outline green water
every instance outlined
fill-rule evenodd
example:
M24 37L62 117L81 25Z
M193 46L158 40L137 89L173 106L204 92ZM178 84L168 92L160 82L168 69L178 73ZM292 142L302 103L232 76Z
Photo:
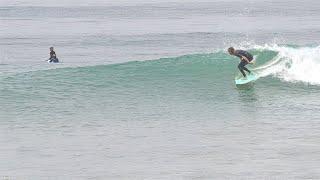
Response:
M303 83L289 83L272 76L263 77L254 84L237 88L234 83L234 77L238 74L237 65L237 59L229 56L221 51L213 54L198 54L150 61L132 62L122 64L94 66L73 68L65 68L49 70L43 70L20 73L3 78L1 89L2 104L7 107L5 112L0 114L6 119L16 120L21 119L54 118L59 117L63 119L75 116L79 118L88 117L97 115L124 118L128 118L128 114L138 114L138 116L129 116L134 119L149 118L143 116L161 111L161 106L171 106L177 108L184 113L192 114L196 111L202 111L204 105L207 112L202 112L204 117L209 117L213 115L217 118L228 118L250 116L250 111L260 109L264 115L274 110L272 105L291 106L288 102L294 98L301 98L302 94L310 95L310 91L317 90L317 86L307 86ZM272 52L251 51L260 58L255 65L249 68L253 69L275 57L276 53ZM174 115L176 110L166 107ZM254 112L255 117L260 113ZM229 113L224 113L227 108ZM279 110L287 111L287 108ZM161 118L161 112L157 118ZM281 118L282 114L276 115Z
M254 177L273 177L280 168L283 173L275 176L295 178L305 176L302 171L292 172L302 164L309 167L309 173L316 177L317 166L307 164L317 156L317 152L297 157L297 153L318 151L319 147L315 143L319 129L319 87L316 79L308 79L300 80L300 71L293 71L297 63L302 63L294 58L302 51L310 51L304 48L278 47L278 51L258 48L249 50L256 58L256 64L250 67L262 76L253 84L237 87L233 80L238 73L237 67L238 59L230 56L222 51L216 53L187 55L175 58L168 58L146 61L136 61L118 64L77 67L66 67L55 65L56 69L38 70L36 68L1 74L0 100L1 108L0 117L1 121L2 143L8 144L3 150L8 158L17 160L0 166L8 174L13 174L17 177L25 176L34 177L34 173L39 174L34 178L59 176L68 178L70 168L61 168L67 164L72 166L74 170L83 162L88 169L79 175L80 179L96 177L122 179L147 177L168 178L185 176L191 178L199 175L187 175L195 164L208 172L219 172L223 174L206 173L209 179L217 177L228 178L244 177L249 171L255 173ZM40 164L45 164L47 168L51 169L50 173L43 171L36 173L35 169L41 169ZM235 175L227 170L231 168L237 168ZM294 163L279 163L288 158ZM108 176L103 172L108 165ZM171 172L176 166L178 174ZM148 173L140 170L150 169ZM272 173L264 172L268 168ZM16 168L20 169L17 174Z

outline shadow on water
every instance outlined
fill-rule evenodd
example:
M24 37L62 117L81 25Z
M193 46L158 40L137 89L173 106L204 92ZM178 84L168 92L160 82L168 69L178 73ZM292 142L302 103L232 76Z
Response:
M259 110L260 105L259 99L260 99L258 95L254 86L254 83L250 83L242 85L237 85L238 97L239 104L241 108L241 116L247 119L257 119L259 113L257 113Z
M255 92L254 83L254 82L250 83L240 85L236 85L237 90L238 90L240 100L239 98L239 100L242 102L252 102L250 103L258 101L258 98Z
M252 90L254 87L254 83L252 82L245 84L236 84L237 89L240 90Z

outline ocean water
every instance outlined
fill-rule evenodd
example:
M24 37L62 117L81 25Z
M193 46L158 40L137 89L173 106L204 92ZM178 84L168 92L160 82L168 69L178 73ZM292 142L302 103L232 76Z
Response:
M1 0L0 8L0 179L144 179L320 179L319 163L320 159L320 98L320 24L320 2L311 0L302 1L292 0L248 0L187 1L177 0L132 1L72 0L59 2L50 0ZM242 86L235 86L234 79L238 74L237 67L238 59L230 56L225 51L229 46L250 51L254 55L256 63L248 66L260 76L256 82ZM48 58L49 46L54 46L58 57L63 63L51 64L44 61Z

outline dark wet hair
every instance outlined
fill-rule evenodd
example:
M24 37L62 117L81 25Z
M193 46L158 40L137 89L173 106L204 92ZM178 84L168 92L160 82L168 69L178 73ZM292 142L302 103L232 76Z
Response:
M229 47L228 50L229 53L233 53L235 50L233 47Z

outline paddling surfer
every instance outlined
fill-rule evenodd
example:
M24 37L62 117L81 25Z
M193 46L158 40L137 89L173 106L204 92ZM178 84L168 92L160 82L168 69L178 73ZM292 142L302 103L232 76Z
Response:
M48 61L51 62L58 63L59 61L57 57L53 47L50 47L50 57Z

